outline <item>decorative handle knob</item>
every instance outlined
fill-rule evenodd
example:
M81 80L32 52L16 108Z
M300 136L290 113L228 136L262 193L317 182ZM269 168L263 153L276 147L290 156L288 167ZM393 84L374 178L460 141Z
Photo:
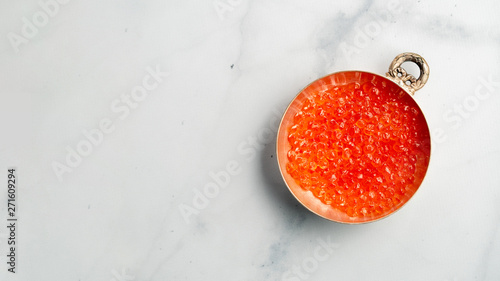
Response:
M402 53L394 59L389 67L389 72L385 74L387 77L395 82L406 90L412 95L418 90L422 88L426 83L429 77L430 70L428 65L424 58L417 54L413 53ZM418 65L420 72L418 79L412 75L407 73L405 69L401 67L402 63L407 61L411 61Z

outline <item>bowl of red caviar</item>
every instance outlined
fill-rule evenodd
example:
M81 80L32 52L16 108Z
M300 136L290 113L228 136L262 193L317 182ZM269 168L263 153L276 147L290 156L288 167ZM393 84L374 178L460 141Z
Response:
M278 131L277 144L277 157L280 171L287 186L296 199L312 212L324 218L337 222L352 224L371 222L386 217L398 210L409 201L421 185L427 171L430 159L431 146L429 129L422 111L411 96L426 83L429 75L429 68L426 61L420 56L414 53L404 53L397 56L391 64L386 77L363 71L345 71L333 73L313 82L303 89L292 101L285 112ZM418 79L406 72L400 65L407 60L419 65L420 73Z

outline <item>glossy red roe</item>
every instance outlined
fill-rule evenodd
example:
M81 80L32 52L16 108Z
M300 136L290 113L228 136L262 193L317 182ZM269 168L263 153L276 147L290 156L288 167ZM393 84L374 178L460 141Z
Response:
M429 134L426 122L420 110L408 94L398 87L387 87L387 82L376 80L361 84L354 82L323 88L305 99L286 131L290 148L287 153L286 171L304 191L309 191L322 202L352 217L376 217L396 209L411 197L420 183L428 165L430 151Z

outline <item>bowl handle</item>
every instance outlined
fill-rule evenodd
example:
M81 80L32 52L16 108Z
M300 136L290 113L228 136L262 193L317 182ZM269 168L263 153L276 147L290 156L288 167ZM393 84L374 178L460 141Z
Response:
M428 79L430 70L428 65L424 58L417 54L407 52L396 56L389 67L389 72L385 73L387 77L399 85L412 95L418 90L422 88L426 83ZM420 74L417 80L412 74L407 73L405 69L401 67L402 63L407 61L414 62L418 66L420 70Z

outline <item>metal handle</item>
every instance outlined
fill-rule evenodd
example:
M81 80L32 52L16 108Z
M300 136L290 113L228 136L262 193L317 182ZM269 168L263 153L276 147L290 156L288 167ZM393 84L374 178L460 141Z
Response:
M417 54L413 53L402 53L394 59L389 67L389 72L385 74L387 77L395 82L406 90L412 95L418 90L424 86L428 79L430 70L428 65L424 58ZM418 65L420 72L418 79L412 75L407 73L405 69L401 67L402 63L407 61L411 61Z

